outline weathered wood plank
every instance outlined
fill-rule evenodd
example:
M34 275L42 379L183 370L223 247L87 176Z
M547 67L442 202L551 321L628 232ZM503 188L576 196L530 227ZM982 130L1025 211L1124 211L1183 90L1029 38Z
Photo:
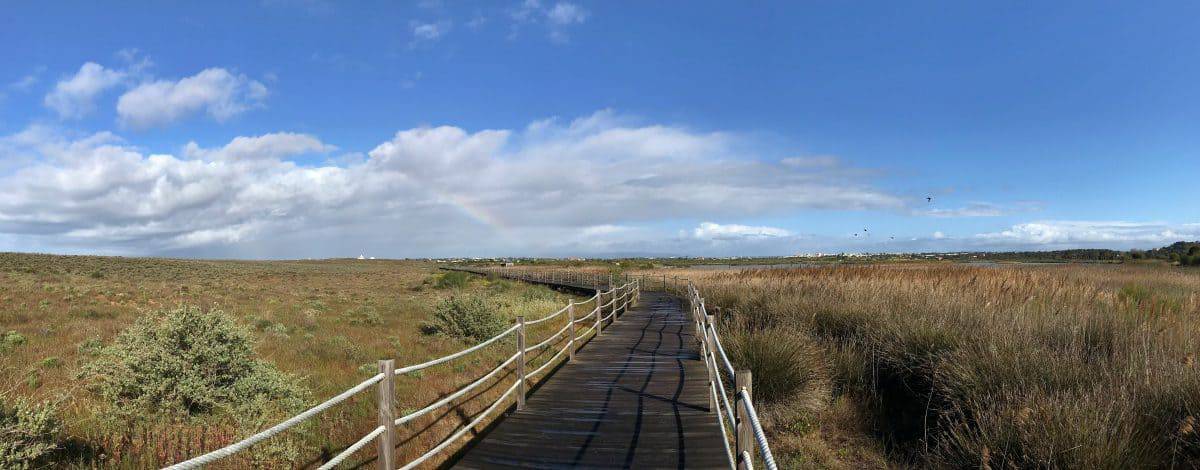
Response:
M560 369L527 399L525 408L506 417L460 458L455 469L529 468L728 468L716 415L709 410L708 377L694 338L694 326L676 298L661 293L645 292L640 305L606 328L603 336L578 350L575 359Z

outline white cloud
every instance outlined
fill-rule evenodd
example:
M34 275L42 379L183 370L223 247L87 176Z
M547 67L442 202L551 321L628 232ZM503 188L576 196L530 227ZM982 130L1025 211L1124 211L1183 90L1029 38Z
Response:
M423 42L427 42L436 40L448 33L451 27L451 23L446 21L426 23L414 22L410 23L411 30L413 38L412 44Z
M311 153L326 153L337 149L333 146L325 144L315 137L307 134L287 133L273 133L255 137L237 137L220 149L204 149L194 142L190 142L185 146L184 153L185 157L213 160L239 161L252 160L282 160L289 157Z
M945 218L972 217L996 217L1014 214L1014 213L1036 211L1041 209L1041 204L1033 201L1023 201L1012 204L1003 205L985 202L973 202L958 208L935 208L914 210L912 214L932 217Z
M522 25L534 23L544 23L548 29L548 35L551 40L558 43L564 43L568 40L567 29L571 26L584 23L591 14L587 10L575 3L560 1L549 7L544 6L540 0L526 0L511 10L510 15L513 21L510 38L515 38Z
M547 20L553 25L560 26L582 23L587 19L588 12L581 7L575 4L567 2L558 2L551 8L546 13Z
M500 129L469 131L452 125L401 130L363 156L310 167L291 161L296 156L331 152L333 147L308 134L280 133L235 138L223 146L207 148L191 142L177 155L150 153L107 132L73 139L47 128L34 128L0 139L0 161L22 162L0 175L0 232L36 238L42 246L217 256L334 256L345 246L396 256L569 252L634 252L646 249L646 240L659 240L656 251L711 248L713 240L735 241L783 247L790 233L778 228L705 223L688 237L668 243L674 229L647 227L665 220L714 220L789 215L808 209L905 209L902 199L870 186L847 167L796 168L742 153L739 135L658 124L642 124L607 110L566 123L546 119L521 130Z
M41 74L44 72L45 68L44 66L37 67L31 72L23 76L19 79L9 84L9 88L21 92L27 92L40 81Z
M792 233L784 229L766 226L750 226L734 224L720 224L709 222L703 222L693 230L692 234L694 238L705 240L720 241L788 237Z
M782 159L781 163L787 166L797 168L829 168L838 166L840 162L838 158L833 156L808 156L806 157L791 157Z
M73 76L60 80L49 94L45 96L44 104L63 118L79 119L95 110L94 100L103 92L119 84L126 76L124 72L110 69L89 61L81 66L80 70Z
M1185 239L1200 239L1200 224L1172 224L1156 222L1096 221L1040 221L1015 225L1004 231L978 234L974 237L981 242L1026 246L1044 246L1051 247L1097 245L1123 247L1165 244Z
M232 73L222 68L208 68L193 76L184 78L178 81L160 80L141 84L121 96L117 104L118 115L122 124L136 128L145 128L164 125L203 111L217 121L224 121L250 109L261 106L268 93L266 86L243 75Z

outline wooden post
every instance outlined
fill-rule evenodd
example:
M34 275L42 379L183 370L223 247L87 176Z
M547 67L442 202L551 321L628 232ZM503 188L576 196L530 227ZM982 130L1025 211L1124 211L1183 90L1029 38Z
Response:
M396 440L394 411L395 407L394 400L394 383L395 379L394 368L394 360L378 360L379 372L385 375L378 387L378 424L384 427L384 432L378 437L378 468L385 470L392 470L396 468L395 453L395 444Z
M714 387L714 383L712 375L721 373L715 355L715 342L709 334L709 329L713 330L715 335L714 315L708 315L706 319L706 326L703 338L709 356L705 358L706 362L711 364L709 379L710 399L710 410L714 411L718 410L717 391Z
M744 399L739 390L746 389L748 395L752 397L752 375L750 370L740 370L735 373L736 413L736 440L737 468L740 470L752 468L752 462L744 461L743 452L748 452L752 458L754 452L754 441L753 430L743 403Z
M526 364L525 350L526 346L526 339L525 318L523 315L516 317L519 325L517 340L518 353L519 357L517 370L518 374L517 406L516 410L521 410L525 408L526 390L525 372Z
M568 361L573 361L575 356L576 349L575 330L575 303L572 298L568 306L568 332L569 336L568 349Z
M603 326L601 320L604 315L603 306L603 293L601 290L597 290L597 306L595 326L596 332L597 337L601 335Z

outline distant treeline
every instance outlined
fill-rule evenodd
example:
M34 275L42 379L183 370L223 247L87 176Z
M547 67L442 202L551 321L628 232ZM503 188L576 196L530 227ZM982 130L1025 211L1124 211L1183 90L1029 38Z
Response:
M1001 252L972 252L937 254L939 259L967 261L976 260L1029 262L1121 262L1141 260L1160 260L1187 266L1200 266L1200 241L1180 241L1164 247L1147 250L1135 250L1123 251L1107 249L1077 249L1046 251Z
M722 265L739 266L754 265L860 263L926 261L934 260L972 262L985 261L1043 263L1090 262L1099 263L1114 263L1156 260L1178 264L1182 266L1200 266L1200 241L1180 241L1167 246L1148 250L1077 249L1044 251L909 253L849 254L813 256L745 257L708 258L704 257L639 257L588 259L505 259L524 265L564 265L575 267L599 265L615 269L636 268L648 269L658 267L684 267L698 265Z

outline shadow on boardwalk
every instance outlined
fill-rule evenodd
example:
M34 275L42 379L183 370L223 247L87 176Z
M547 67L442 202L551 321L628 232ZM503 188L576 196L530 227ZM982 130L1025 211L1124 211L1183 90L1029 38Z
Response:
M538 468L724 468L728 466L716 415L709 411L708 376L699 355L694 323L684 312L679 299L662 293L644 292L640 305L623 315L597 339L578 352L574 361L563 366L528 399L526 408L506 417L462 456L453 468L475 469L512 467Z

